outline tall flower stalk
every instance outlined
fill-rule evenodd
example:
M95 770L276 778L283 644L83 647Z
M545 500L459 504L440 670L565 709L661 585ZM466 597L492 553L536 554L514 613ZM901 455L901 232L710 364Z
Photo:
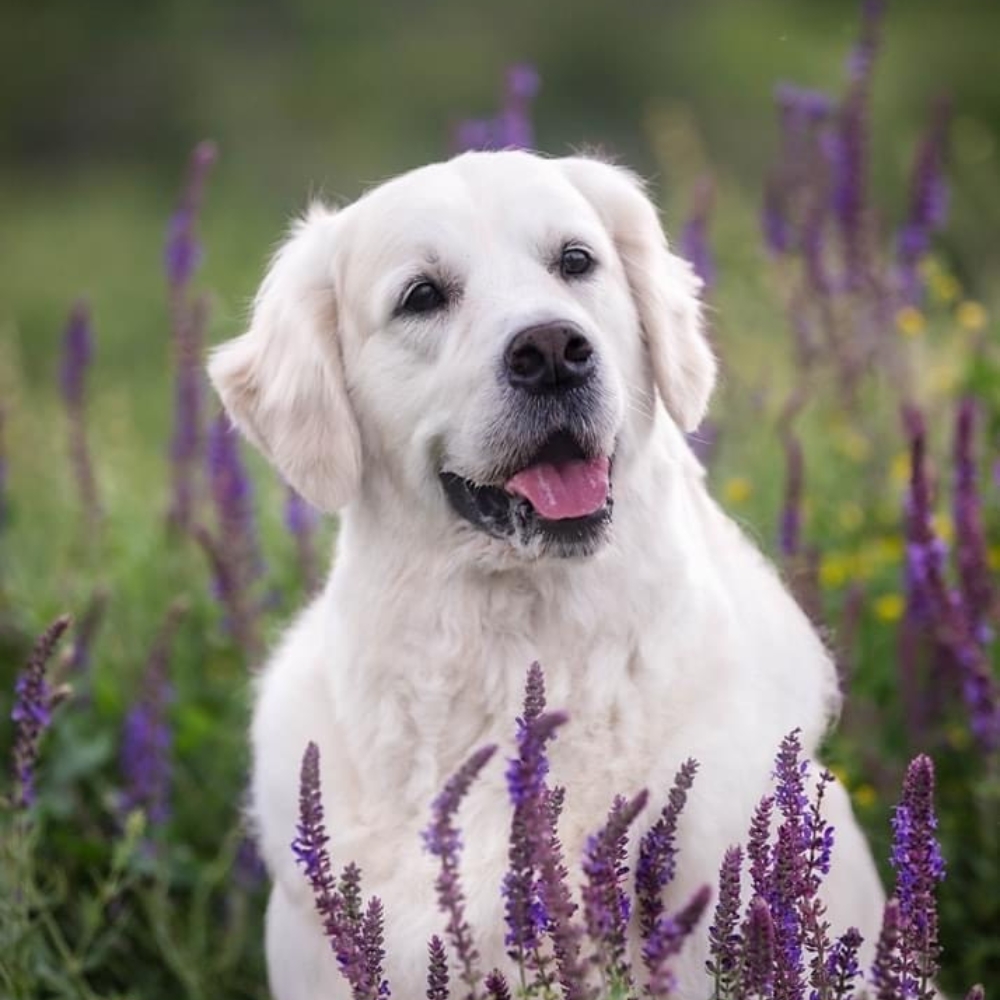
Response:
M94 526L100 519L100 506L87 433L86 394L86 376L93 358L94 342L93 329L89 307L81 300L76 303L71 311L64 335L60 381L60 386L68 420L69 447L70 459L81 506L90 525Z
M214 143L205 141L195 147L190 158L178 205L169 223L164 252L164 266L167 283L175 372L174 397L174 428L171 449L172 475L172 495L169 512L169 522L185 531L192 526L197 498L197 479L204 436L204 380L202 360L207 309L207 299L193 297L190 285L203 257L203 248L197 234L197 225L209 173L217 158L217 149Z
M51 723L53 709L66 694L67 690L54 686L47 675L47 667L59 642L71 623L70 616L62 616L54 621L36 641L26 665L19 675L15 685L15 698L10 717L15 726L13 749L14 790L13 800L16 808L25 809L34 803L36 796L35 771L41 738Z
M495 116L487 118L471 118L462 120L455 129L453 143L458 151L501 149L531 149L534 145L534 129L531 113L532 104L540 88L540 78L536 69L528 64L514 64L507 69L501 108Z

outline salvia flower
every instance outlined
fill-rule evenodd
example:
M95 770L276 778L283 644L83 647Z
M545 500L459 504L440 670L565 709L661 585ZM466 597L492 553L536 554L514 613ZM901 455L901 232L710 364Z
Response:
M896 895L899 907L899 950L904 988L920 1000L934 996L932 981L937 972L940 951L935 893L937 884L944 878L944 863L935 833L937 822L933 807L934 779L933 762L925 755L919 755L909 766L904 781L902 798L893 815L893 846L890 860L896 874Z
M649 972L646 994L653 997L667 998L675 989L676 979L670 967L670 960L677 955L700 921L711 899L711 890L707 885L695 891L689 901L674 916L660 916L653 931L643 946L643 960Z
M319 747L311 741L304 752L300 775L299 818L296 837L290 846L311 887L315 907L321 919L325 935L336 958L340 971L351 987L354 1000L374 1000L390 994L388 984L381 978L382 932L381 903L375 898L369 903L367 916L359 922L357 914L349 911L332 871L322 802ZM360 880L360 873L349 867L341 878L341 884Z
M476 751L449 780L444 789L435 800L432 807L432 822L424 833L425 844L429 852L439 859L440 867L435 885L439 907L447 918L446 932L462 971L462 979L469 991L470 995L474 994L481 975L477 967L478 953L471 936L471 930L465 916L465 898L459 877L459 863L462 846L459 832L454 823L455 813L477 776L496 751L496 747L492 745Z
M449 987L449 974L447 956L444 944L438 936L434 935L431 939L428 946L428 968L426 996L428 1000L449 1000L450 996Z
M772 984L775 960L775 931L770 909L765 899L758 895L751 900L744 928L745 954L743 969L744 996L772 997Z
M629 871L626 862L629 829L648 801L648 794L644 789L631 800L618 796L613 803L604 826L588 839L584 852L583 869L586 879L582 892L585 919L588 933L598 949L601 965L614 983L630 983L628 965L625 959L627 929L631 912L631 899L624 889L624 880Z
M196 497L196 479L203 438L204 376L202 370L203 339L208 307L203 297L191 300L190 285L203 256L202 246L197 236L197 224L208 176L217 158L217 147L207 140L195 147L190 158L178 205L169 222L164 256L171 320L175 374L174 395L175 399L174 426L171 450L172 468L172 496L169 514L170 523L182 529L188 529L192 522Z
M47 667L56 647L71 622L70 616L62 616L54 621L39 637L33 648L26 665L19 675L15 685L15 698L10 717L15 725L13 749L14 778L15 784L14 803L17 808L25 809L35 802L35 769L41 737L51 722L53 709L60 696L46 676Z
M138 808L144 811L154 829L164 826L170 815L170 800L172 733L168 712L173 698L173 690L168 674L174 637L184 611L183 604L175 603L169 610L152 647L144 672L139 696L126 715L122 733L121 762L124 784L121 807L124 815Z
M948 209L948 188L945 176L945 160L947 149L947 135L950 113L947 103L942 101L935 110L930 126L918 146L911 175L909 207L906 219L897 235L897 262L901 298L905 304L918 305L922 297L923 284L918 265L928 252L933 234L945 225Z
M70 314L64 336L60 384L69 424L69 448L72 467L83 510L92 523L100 518L100 507L97 495L97 488L87 436L85 383L87 372L93 359L94 341L92 322L88 305L82 300L75 304Z
M689 758L680 767L676 775L666 804L657 820L641 838L635 872L635 891L641 932L644 938L651 933L663 909L662 894L664 889L672 880L676 871L677 857L676 836L678 820L697 772L697 762Z
M714 980L716 1000L728 1000L736 989L743 940L739 925L741 902L741 872L743 860L743 853L741 847L731 847L726 851L719 875L719 887L713 921L709 929L709 941L710 957L706 965L707 970Z
M504 976L497 970L493 970L486 978L484 983L488 1000L512 1000L512 996L508 985Z
M682 229L680 239L680 252L692 264L706 291L714 287L716 276L716 265L709 241L708 228L714 200L714 184L711 178L706 176L699 179L696 185L691 213Z
M483 119L474 118L463 120L455 130L454 144L459 151L475 150L532 148L534 144L534 130L531 115L531 106L540 87L540 78L536 68L527 64L516 64L507 69L503 105L496 117Z
M105 618L110 595L108 589L99 586L94 590L74 632L72 649L68 665L68 672L77 677L86 672L90 665L92 649L95 638Z
M829 995L835 1000L847 1000L855 995L855 982L863 976L858 959L858 951L864 939L858 930L852 926L833 943L826 964L826 972L829 985Z

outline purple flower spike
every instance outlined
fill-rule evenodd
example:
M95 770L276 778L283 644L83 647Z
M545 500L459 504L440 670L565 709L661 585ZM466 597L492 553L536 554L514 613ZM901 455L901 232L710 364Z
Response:
M678 820L694 781L698 765L695 760L690 758L682 764L677 773L665 807L656 822L641 838L635 873L635 893L638 906L641 934L647 939L663 910L662 892L675 876L677 862L676 833Z
M140 695L125 717L121 748L121 763L124 785L121 807L124 814L136 809L143 809L153 829L162 828L169 818L172 736L168 713L173 694L169 678L169 664L174 635L184 612L183 604L175 603L169 610L152 647L143 677Z
M169 224L164 256L165 269L170 285L175 288L184 286L190 281L201 261L202 249L195 233L195 227L203 198L208 175L218 156L217 146L212 141L203 141L196 146L189 160L187 177L183 188L179 205Z
M898 953L901 929L899 900L891 896L884 906L882 925L871 972L872 983L876 990L877 1000L899 1000L913 994L903 992L903 984L900 974Z
M469 997L474 997L480 977L476 964L478 956L464 912L465 897L459 879L459 860L462 846L459 832L454 823L454 817L460 804L477 776L497 750L491 744L474 753L451 778L432 805L432 822L424 833L426 848L440 860L440 869L435 885L439 907L447 917L446 931L462 970L461 977L467 988Z
M743 995L770 998L772 994L772 986L775 957L775 930L769 907L765 899L758 895L751 902L744 932L746 941L745 960L743 971Z
M716 278L716 266L709 242L708 227L714 200L714 184L711 178L706 176L699 179L696 185L691 214L681 231L680 244L681 253L693 266L701 281L706 292L714 286Z
M426 996L428 1000L449 1000L450 996L449 987L449 976L447 958L444 944L436 934L431 939L428 946L428 971Z
M501 149L526 149L534 146L534 130L530 112L532 103L540 88L540 76L535 68L527 64L516 64L507 69L503 107L495 117L484 119L466 119L459 123L454 134L454 145L458 151Z
M890 860L896 873L896 896L899 902L900 941L899 948L905 988L915 988L913 995L923 1000L934 996L933 978L937 973L940 950L935 892L937 883L943 880L945 866L935 834L937 823L933 805L934 783L934 767L929 757L921 754L911 762L904 780L902 799L893 816L893 847Z
M73 306L65 332L60 383L69 423L69 448L71 461L82 507L92 524L100 520L100 507L86 430L86 401L85 384L86 374L93 357L93 331L89 307L82 299Z
M979 639L987 635L987 618L994 601L994 586L988 562L987 546L978 487L978 476L974 442L977 408L973 399L967 398L960 402L956 423L954 453L955 482L953 507L956 539L956 558L963 602L973 632Z
M747 855L750 862L750 870L752 889L756 896L766 899L770 892L770 884L773 853L770 844L770 830L774 801L772 797L768 796L761 799L756 808L751 822L747 844Z
M334 877L327 847L329 840L325 827L321 788L319 747L311 741L304 752L300 776L299 821L291 848L311 887L315 906L323 925L324 933L336 957L339 969L352 988L352 996L357 1000L376 1000L388 994L388 984L375 973L381 960L381 905L376 898L370 902L367 916L363 922L350 912ZM360 872L344 870L348 883L360 880Z
M17 808L26 809L35 802L35 769L41 737L51 722L53 708L59 698L59 693L54 691L46 676L47 666L59 641L71 623L70 617L65 615L55 620L40 636L33 648L26 665L19 675L15 685L15 701L10 716L15 725L13 753L15 787L14 803Z
M710 958L705 967L715 982L715 998L729 998L736 988L743 940L738 924L741 905L741 873L743 853L740 847L730 847L725 854L719 876L719 888L713 923L709 929Z
M863 976L858 960L858 951L863 941L862 936L857 929L852 927L837 939L832 946L826 964L827 979L830 985L830 996L836 1000L850 1000L855 994L854 982Z
M625 958L627 929L631 911L630 899L623 889L624 878L628 871L626 860L629 829L648 801L648 794L644 789L630 801L621 796L616 797L603 828L588 839L584 854L583 869L587 879L582 892L587 931L599 952L601 966L614 982L630 984L628 964Z
M643 958L650 975L646 990L648 996L665 998L672 994L676 986L676 979L669 966L670 959L675 957L700 921L711 898L711 890L707 885L697 890L686 905L672 917L660 917L653 932L643 946Z
M493 970L486 978L485 983L485 987L488 1000L512 1000L512 996L508 985L504 976L497 970Z

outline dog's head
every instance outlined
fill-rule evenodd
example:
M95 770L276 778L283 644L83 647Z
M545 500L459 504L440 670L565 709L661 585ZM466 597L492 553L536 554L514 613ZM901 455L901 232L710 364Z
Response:
M522 152L470 153L403 175L338 211L315 205L280 249L258 293L249 332L214 351L209 372L233 420L308 500L328 511L347 505L363 488L403 498L408 507L429 508L463 532L473 528L495 546L526 554L585 555L597 550L612 524L614 482L628 471L650 430L657 396L680 429L694 430L705 412L716 367L701 329L697 280L687 264L670 253L655 211L635 176L620 168L587 158L548 160Z

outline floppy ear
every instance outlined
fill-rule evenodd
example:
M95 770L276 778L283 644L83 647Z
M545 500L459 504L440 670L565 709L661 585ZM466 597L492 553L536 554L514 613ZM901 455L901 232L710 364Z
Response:
M716 362L703 331L700 300L701 281L687 262L671 253L655 209L645 193L642 183L631 171L589 158L571 158L560 161L568 177L593 205L613 239L624 266L651 361L654 380L665 407L683 431L694 431L704 417L715 381Z
M212 351L208 372L233 422L272 462L301 495L323 510L332 511L346 504L358 486L361 469L360 438L345 386L332 277L332 256L336 213L316 204L293 226L290 236L275 257L255 299L249 331Z

